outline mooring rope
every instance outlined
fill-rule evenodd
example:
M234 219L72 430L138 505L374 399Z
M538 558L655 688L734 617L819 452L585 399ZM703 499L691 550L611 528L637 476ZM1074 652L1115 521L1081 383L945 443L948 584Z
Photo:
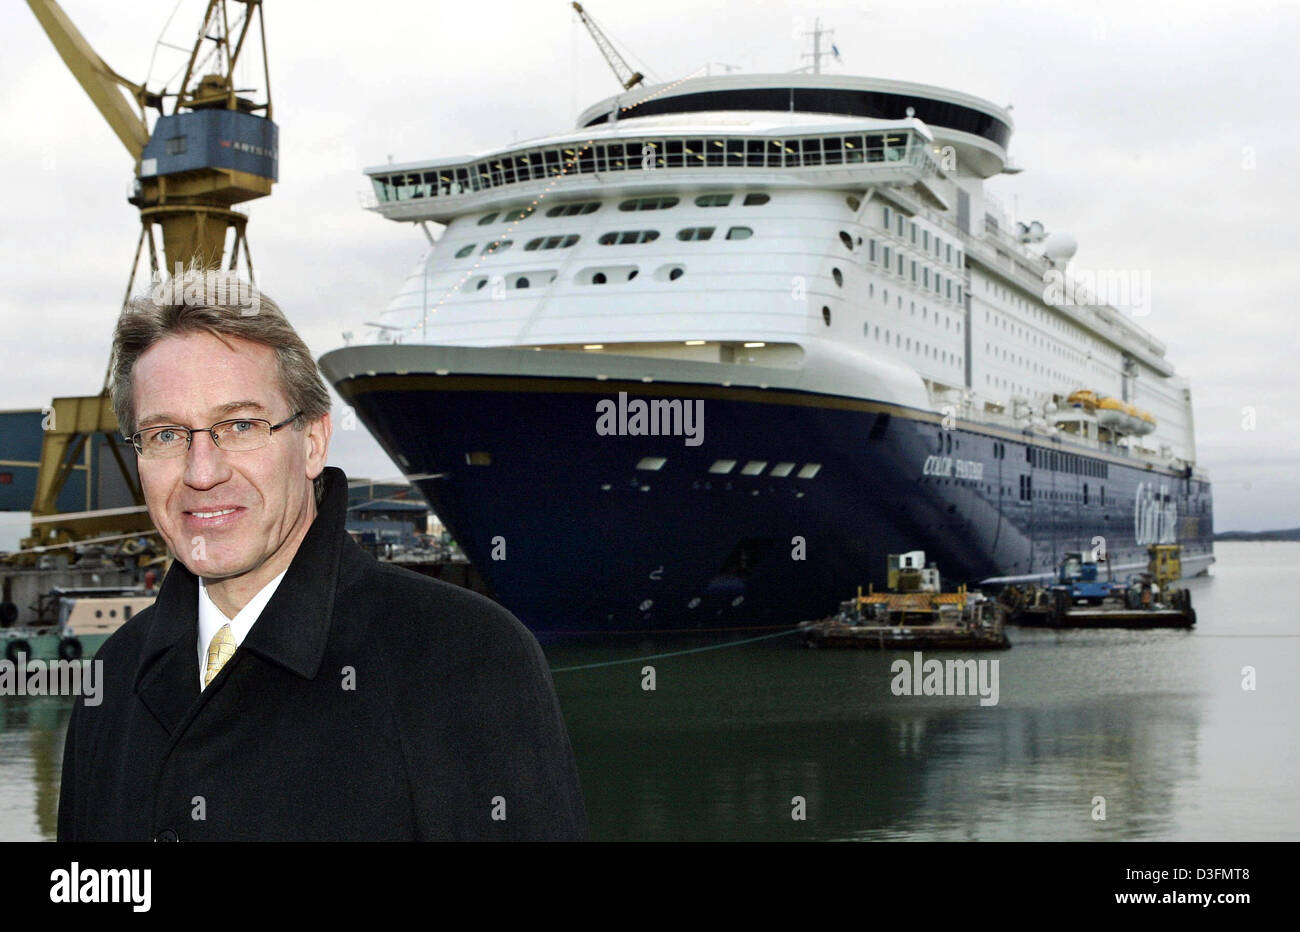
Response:
M569 672L617 665L637 663L741 646L800 632L798 628L791 628L771 634L719 644L620 660L616 660L556 668L552 668L551 673Z

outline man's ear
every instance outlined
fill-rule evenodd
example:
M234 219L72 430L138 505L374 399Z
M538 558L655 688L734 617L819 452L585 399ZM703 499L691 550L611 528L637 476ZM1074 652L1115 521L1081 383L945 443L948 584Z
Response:
M329 444L332 434L332 420L331 413L327 412L314 421L309 421L303 434L306 456L306 477L313 480L322 473L327 461Z

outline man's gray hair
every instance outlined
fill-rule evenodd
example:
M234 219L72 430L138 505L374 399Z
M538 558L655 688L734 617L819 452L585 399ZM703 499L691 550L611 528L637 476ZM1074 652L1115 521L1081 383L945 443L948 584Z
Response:
M302 410L303 416L293 427L300 431L330 411L331 397L311 352L275 302L258 291L254 302L247 301L251 284L234 280L234 273L193 268L129 301L120 315L114 332L110 369L110 397L122 434L129 437L137 430L133 394L133 370L141 355L168 336L205 332L217 337L239 337L271 348L275 352L280 386L290 406L289 415ZM323 494L323 474L315 479L315 496L318 504Z

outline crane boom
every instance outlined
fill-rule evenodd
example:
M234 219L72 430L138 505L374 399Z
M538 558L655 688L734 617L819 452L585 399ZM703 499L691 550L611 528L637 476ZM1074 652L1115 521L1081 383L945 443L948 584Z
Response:
M68 68L134 159L138 160L149 140L149 131L138 101L143 89L116 74L98 55L54 0L28 0L29 6ZM125 86L136 98L136 105L121 92Z
M644 75L632 69L578 2L573 2L572 5L613 71L625 90L630 89L644 81Z

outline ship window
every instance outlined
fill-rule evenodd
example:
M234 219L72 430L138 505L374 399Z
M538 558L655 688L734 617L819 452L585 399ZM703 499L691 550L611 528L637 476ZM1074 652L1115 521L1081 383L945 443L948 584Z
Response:
M882 250L882 264L885 272L891 271L891 247L885 245Z
M902 214L896 214L896 232L898 237L901 238L905 235L905 219Z
M486 225L490 224L496 220L497 214L496 212L492 212L479 219L478 225Z
M590 214L596 211L600 206L600 202L574 202L555 205L547 211L546 217L565 217Z
M831 312L828 306L822 306L822 317L826 326L831 326Z
M817 475L821 467L821 463L809 463L800 468L797 474L797 478L808 479L812 479Z
M726 237L729 240L742 240L750 238L753 234L752 228L746 227L733 227L728 230Z
M747 476L760 475L767 466L767 461L750 461L745 464L740 473Z
M792 462L781 462L774 465L768 476L781 478L788 477L793 470L796 464Z
M491 465L491 456L490 452L484 451L474 451L465 453L466 464L474 466L486 466Z
M473 242L464 246L454 254L456 259L465 258L473 252L476 246Z
M707 241L711 238L716 228L712 227L695 227L693 228L685 228L678 231L677 238L682 241Z
M891 224L891 208L887 206L883 206L883 227L886 232L889 232Z
M663 197L648 197L625 200L619 204L619 210L627 212L634 211L666 209L676 206L679 202L678 197L665 196Z
M846 249L852 251L853 247L853 241L851 236L845 231L839 231L839 238Z
M743 206L759 206L767 204L770 200L770 196L765 193L751 193L746 195L743 201Z
M911 260L911 280L913 283L917 282L918 274L918 264L915 260Z
M846 197L846 203L849 208L856 213L860 209L861 205L860 199L851 195Z
M592 284L597 285L601 285L607 283L607 278L604 272L596 272L592 278Z
M515 288L520 289L526 289L530 287L530 282L528 278L523 276L521 276L515 280Z
M522 208L509 211L502 216L502 222L508 222L519 221L528 218L534 212L530 206L529 208Z
M485 245L481 253L483 255L494 254L503 252L509 249L513 244L513 240L495 240Z
M528 242L524 247L526 251L532 251L543 249L569 248L579 241L580 236L571 234L564 236L539 237Z
M639 460L636 467L638 470L657 471L661 469L666 463L666 457L644 457Z
M868 261L875 263L877 259L877 245L876 240L873 238L868 241Z
M710 194L698 196L695 200L696 206L703 207L724 207L729 205L732 199L732 194Z
M627 245L652 242L659 237L658 231L652 230L642 231L613 231L603 234L597 242L601 245Z
M843 275L839 268L832 268L832 276L834 281L837 286L842 287L843 285Z
M708 471L713 474L729 474L736 464L736 460L720 459L714 462Z

